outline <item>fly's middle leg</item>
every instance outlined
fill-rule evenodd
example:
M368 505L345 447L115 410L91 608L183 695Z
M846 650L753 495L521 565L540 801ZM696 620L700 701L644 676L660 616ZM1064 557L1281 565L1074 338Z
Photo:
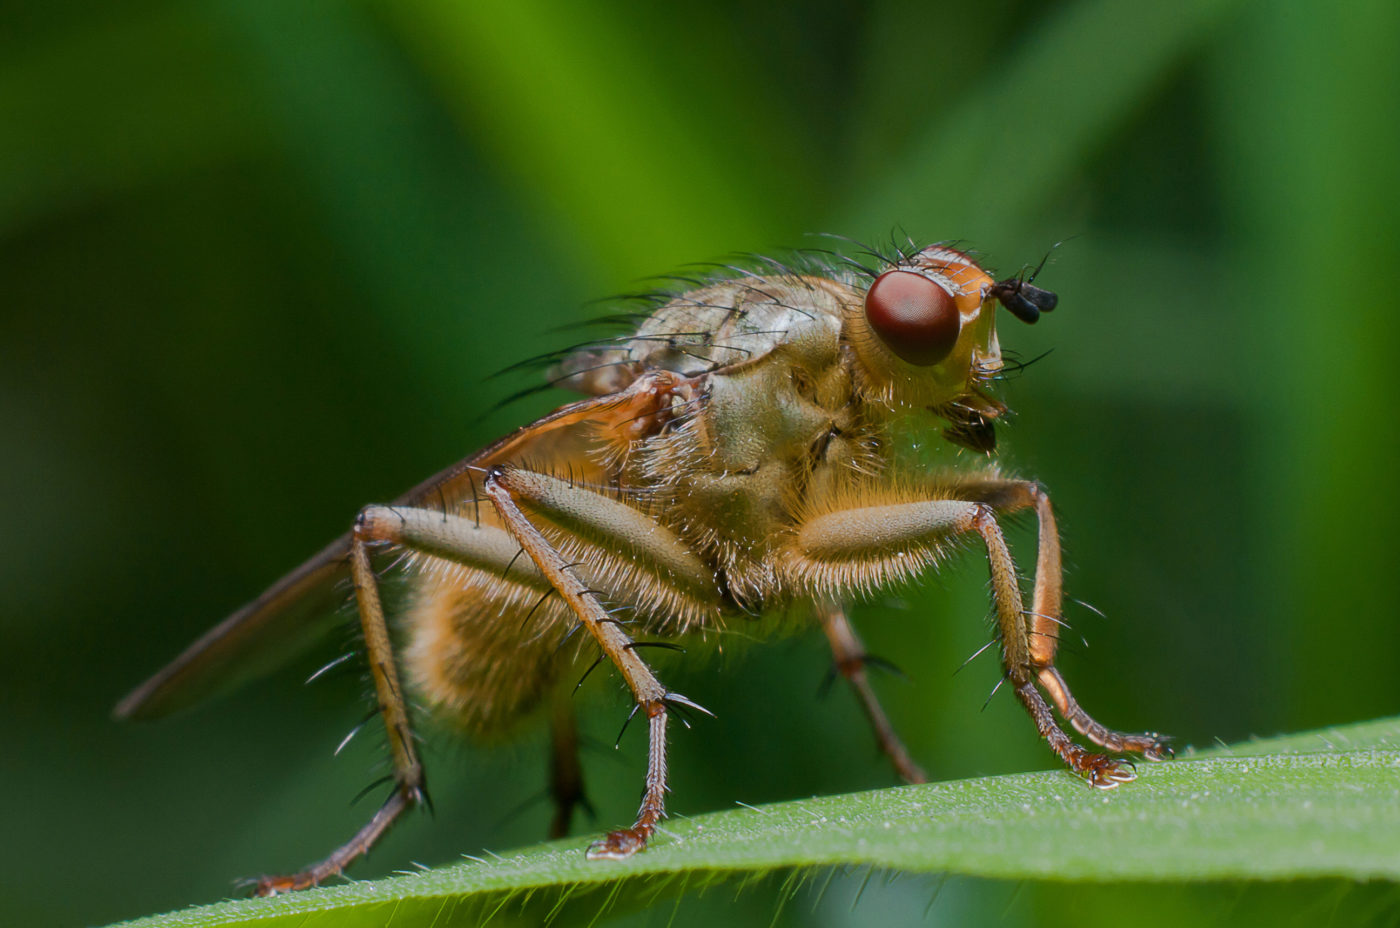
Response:
M817 601L816 612L831 646L836 669L850 684L873 730L881 750L890 760L897 774L907 783L915 784L927 782L927 775L914 760L899 737L871 687L866 670L866 663L870 659L841 606L828 601Z
M636 651L634 643L620 624L602 605L597 592L585 585L574 565L569 564L520 507L522 500L554 521L567 523L572 530L619 544L644 537L646 557L667 563L667 570L673 575L700 566L667 530L653 522L645 525L645 515L618 501L583 488L527 471L497 467L489 469L483 484L484 495L493 503L501 522L624 678L636 703L634 710L647 718L649 737L648 761L643 798L633 826L612 832L589 847L589 859L622 859L644 849L664 817L667 782L666 731L669 706L678 705L700 708L681 695L667 691Z

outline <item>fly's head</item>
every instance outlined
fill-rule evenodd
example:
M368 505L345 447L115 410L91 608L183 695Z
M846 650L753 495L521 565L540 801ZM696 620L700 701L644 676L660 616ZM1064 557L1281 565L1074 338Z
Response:
M995 308L998 303L1023 322L1034 323L1041 313L1054 309L1058 298L1052 292L1033 286L1030 279L1016 277L997 282L966 253L936 244L899 261L879 274L864 293L863 304L848 306L844 325L855 354L859 378L869 399L892 408L930 408L950 423L944 437L974 450L990 454L996 441L992 422L1007 408L983 391L983 386L998 376L1004 367L995 326Z

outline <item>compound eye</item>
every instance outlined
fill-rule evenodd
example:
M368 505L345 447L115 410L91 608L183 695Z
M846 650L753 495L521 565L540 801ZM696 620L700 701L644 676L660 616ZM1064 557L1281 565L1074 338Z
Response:
M943 360L951 352L959 337L961 319L954 297L945 289L921 274L893 269L882 274L874 281L865 298L865 312L871 326L888 348L901 359L916 366L930 366Z

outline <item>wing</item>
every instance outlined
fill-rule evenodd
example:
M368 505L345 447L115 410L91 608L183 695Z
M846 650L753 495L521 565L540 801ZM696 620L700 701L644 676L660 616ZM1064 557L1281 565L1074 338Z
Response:
M172 714L271 671L309 646L338 624L337 612L348 596L350 534L346 533L273 585L267 591L200 637L172 662L123 698L113 710L116 718L147 720ZM581 480L604 478L587 448L610 430L625 430L626 425L655 411L660 400L644 376L625 391L568 404L430 478L393 502L400 504L452 510L476 500L475 487L485 466L526 460L534 466L565 466Z

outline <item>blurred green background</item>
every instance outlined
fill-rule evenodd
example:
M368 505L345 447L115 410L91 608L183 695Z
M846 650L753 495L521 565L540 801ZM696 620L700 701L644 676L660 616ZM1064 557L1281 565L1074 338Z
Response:
M1380 0L1321 8L1285 2L918 2L637 5L619 2L63 2L0 13L0 498L10 527L0 535L0 794L0 924L92 924L221 898L236 877L299 866L348 836L372 806L347 807L378 759L373 737L330 756L364 708L357 680L300 683L338 644L229 699L164 724L122 727L107 718L112 703L204 629L344 528L360 504L384 499L567 397L555 393L491 411L529 380L483 380L507 363L569 343L588 300L637 288L637 279L736 251L824 244L806 233L964 240L1010 274L1063 240L1040 280L1061 294L1061 310L1032 329L1005 318L1001 342L1028 358L1055 349L1003 391L1019 415L1002 437L1008 466L1046 482L1061 512L1072 594L1095 606L1068 615L1092 647L1067 653L1063 669L1083 702L1111 725L1165 730L1196 746L1400 712L1395 567L1399 294L1395 279L1400 213L1400 5ZM818 697L825 645L810 637L667 672L670 681L720 715L674 737L673 811L681 814L891 783L848 692ZM897 656L910 679L877 682L913 751L937 779L1052 767L1052 759L1005 692L979 711L998 674L990 657L952 673L986 639L985 566L970 556L916 593L856 611L873 653ZM935 901L931 879L860 885L859 874L779 914L777 924L897 922L1096 925L1226 922L1245 912L1293 925L1338 912L1395 917L1394 888L1343 885L1083 888L950 880ZM435 738L428 749L438 813L403 825L356 876L536 841L547 825L541 733L485 752ZM623 709L614 685L594 681L586 770L600 829L631 818L642 770L640 728L611 750ZM675 923L769 924L777 892L768 884L683 903Z

